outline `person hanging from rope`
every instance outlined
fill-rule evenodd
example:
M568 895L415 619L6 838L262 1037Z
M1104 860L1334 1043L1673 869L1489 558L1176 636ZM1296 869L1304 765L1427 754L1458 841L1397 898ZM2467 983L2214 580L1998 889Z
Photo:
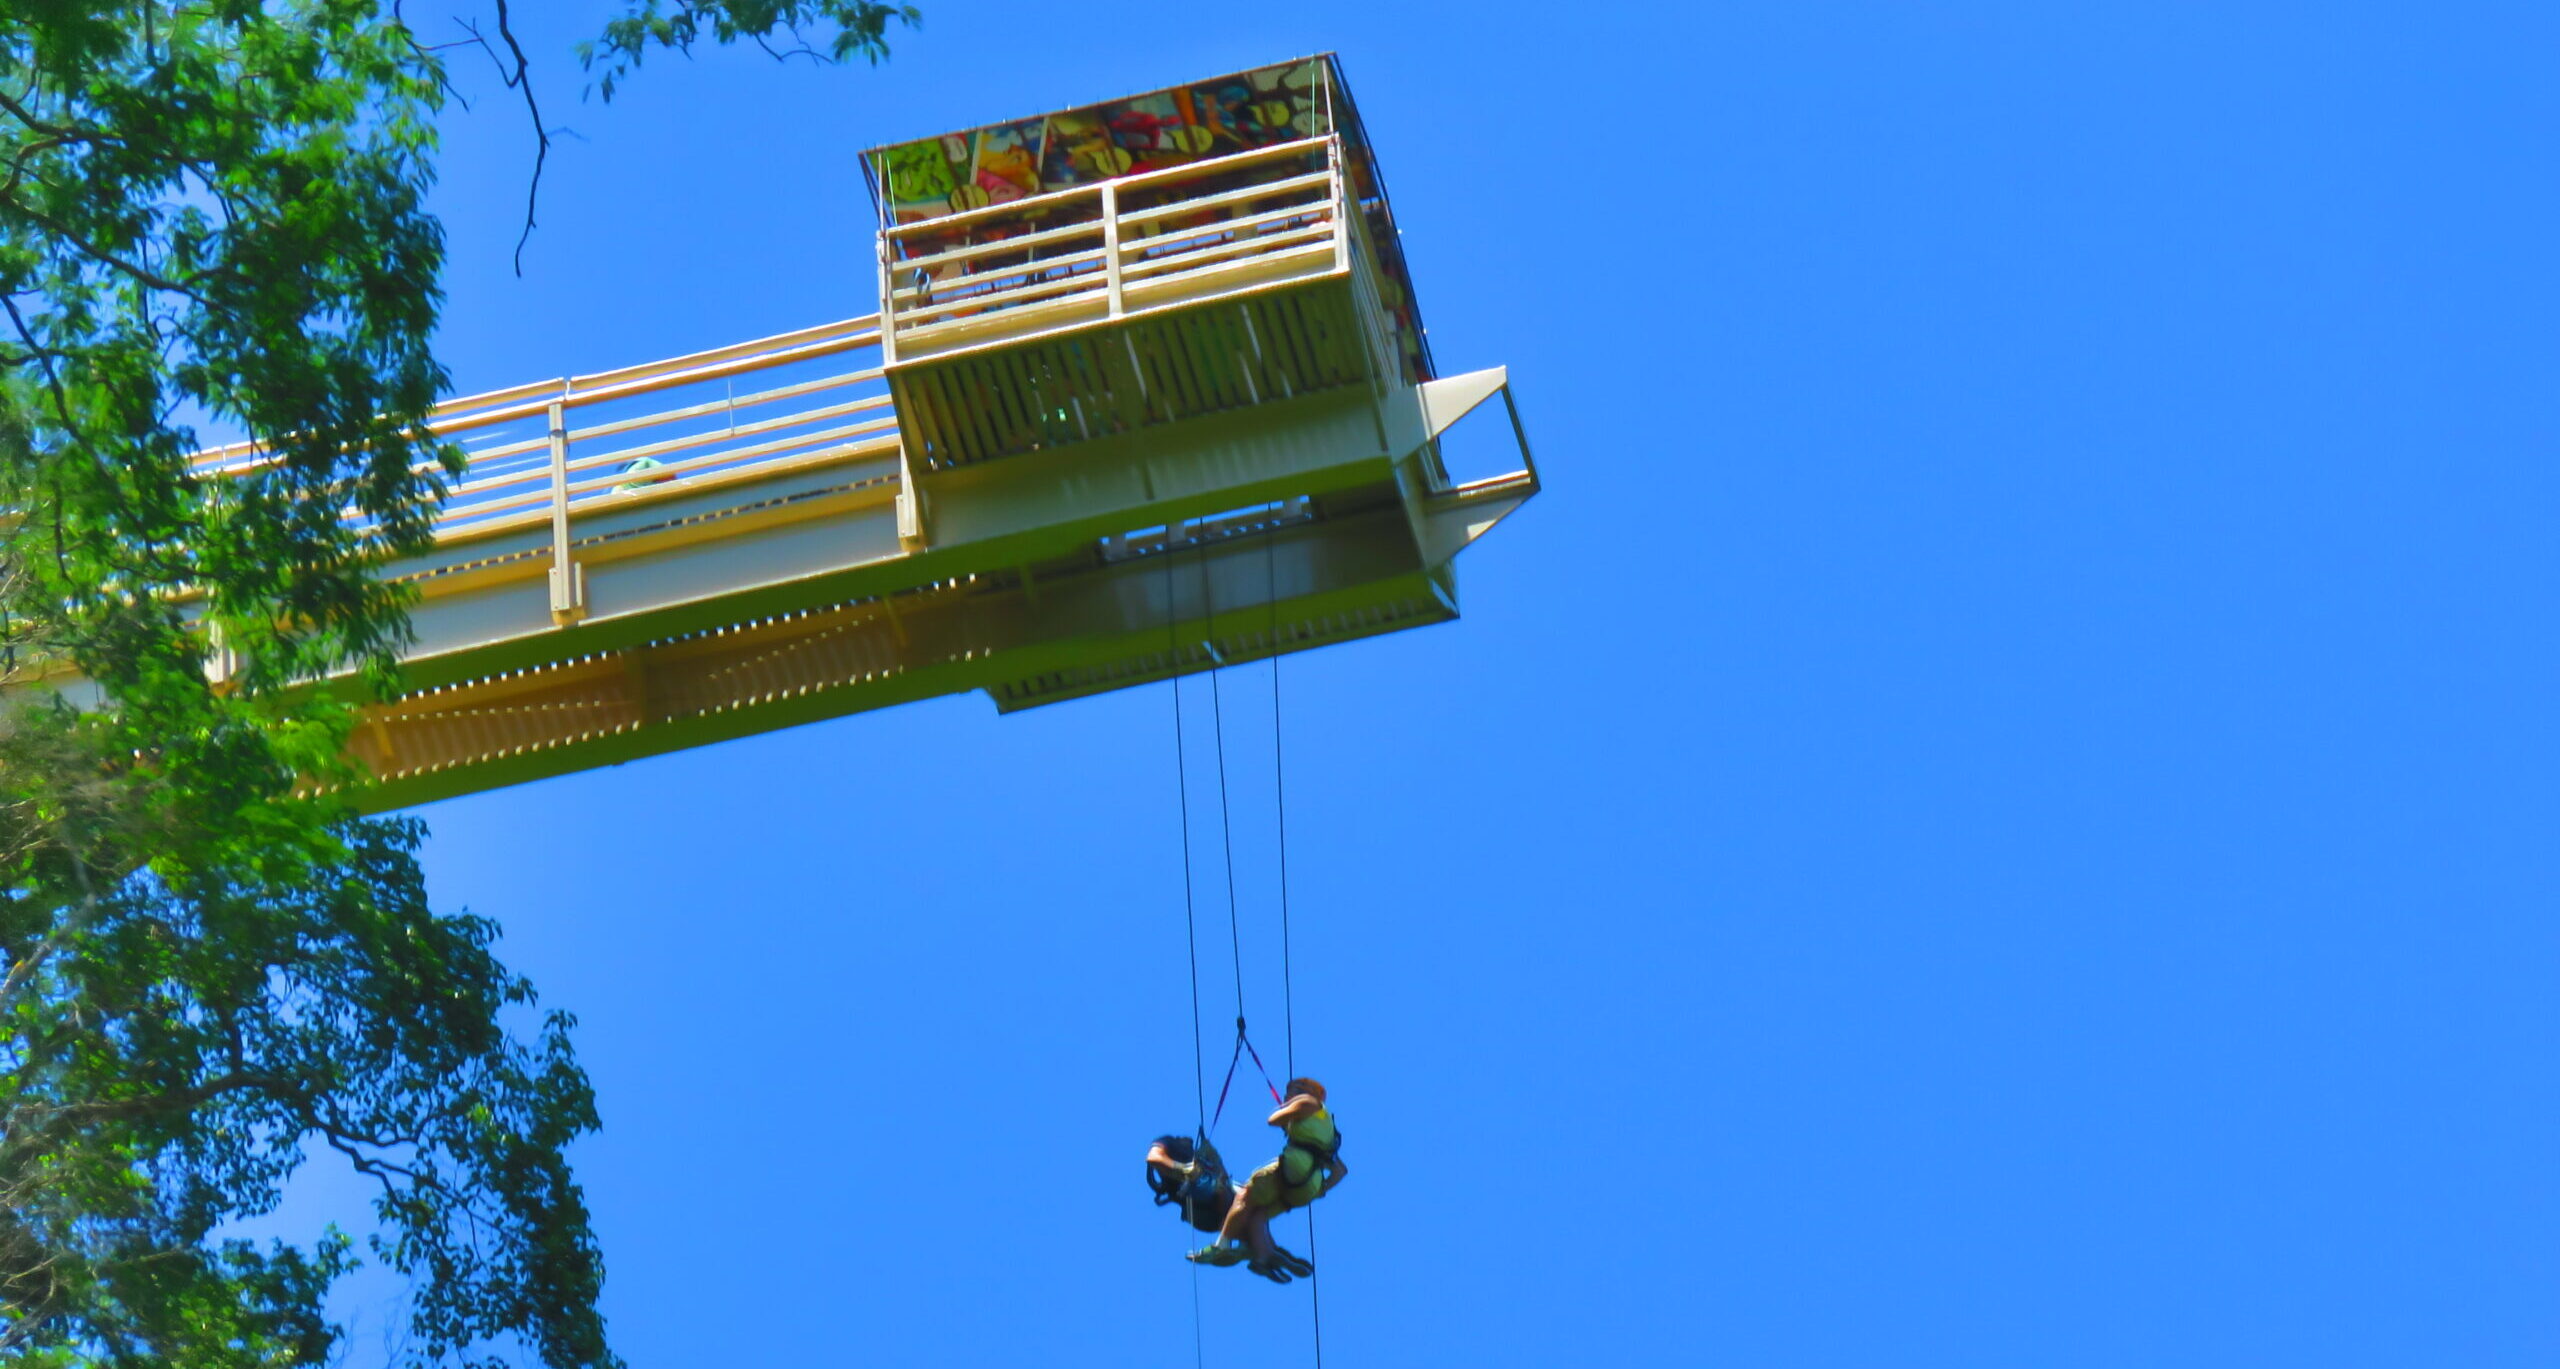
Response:
M1155 1138L1146 1156L1148 1182L1158 1206L1178 1206L1186 1223L1203 1232L1218 1232L1232 1203L1234 1186L1215 1147L1205 1141L1168 1134Z
M1283 1130L1285 1141L1279 1157L1256 1170L1237 1190L1219 1234L1219 1240L1189 1255L1193 1261L1221 1266L1245 1260L1254 1271L1285 1283L1285 1273L1274 1261L1275 1250L1269 1230L1271 1218L1322 1198L1348 1174L1339 1153L1340 1133L1327 1106L1325 1088L1312 1078L1291 1079L1285 1099L1266 1121Z
M1185 1223L1204 1233L1220 1232L1233 1206L1237 1188L1213 1144L1170 1134L1155 1138L1147 1154L1147 1180L1158 1206L1176 1206ZM1312 1272L1311 1264L1275 1243L1271 1263L1285 1274L1302 1277Z

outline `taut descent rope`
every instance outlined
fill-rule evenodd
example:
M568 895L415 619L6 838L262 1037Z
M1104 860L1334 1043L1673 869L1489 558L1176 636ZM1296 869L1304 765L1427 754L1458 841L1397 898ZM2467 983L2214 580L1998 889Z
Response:
M1169 520L1165 528L1165 580L1169 681L1172 690L1176 745L1178 813L1183 861L1183 885L1195 1055L1195 1103L1200 1145L1207 1144L1208 1126L1205 1092L1205 1062L1202 1042L1193 883L1193 866L1189 837L1186 754L1182 713L1173 558L1175 527ZM1199 1267L1192 1266L1192 1298L1195 1339L1195 1367L1205 1363L1199 1288Z
M1207 1106L1196 925L1195 874L1190 845L1186 742L1182 710L1180 653L1173 564L1178 528L1168 521L1164 546L1168 668L1176 733L1177 794L1181 815L1186 931L1191 990L1195 1063L1195 1106L1200 1118L1199 1137L1203 1147L1222 1116L1236 1070L1244 1058L1251 1057L1276 1105L1286 1101L1250 1041L1244 1013L1240 905L1233 854L1233 823L1223 724L1222 660L1214 641L1214 596L1205 559L1200 567L1206 650L1209 654L1224 859L1229 903L1232 969L1237 1002L1236 1041L1214 1113ZM1285 1065L1295 1078L1293 946L1287 876L1285 762L1282 728L1276 559L1276 535L1282 503L1265 526L1267 623L1266 640L1272 663L1272 714L1284 1001ZM1321 1305L1314 1275L1309 1276L1315 1364L1322 1366ZM1197 1263L1192 1267L1196 1364L1204 1359ZM1308 1210L1308 1261L1316 1256L1312 1206Z

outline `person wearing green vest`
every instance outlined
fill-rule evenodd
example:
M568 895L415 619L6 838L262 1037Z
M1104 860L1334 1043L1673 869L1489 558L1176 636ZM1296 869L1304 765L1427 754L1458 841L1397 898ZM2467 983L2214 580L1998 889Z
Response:
M1290 1080L1287 1099L1266 1120L1284 1131L1285 1143L1278 1158L1255 1171L1237 1190L1216 1242L1188 1256L1196 1262L1223 1265L1246 1259L1255 1272L1285 1283L1288 1272L1275 1262L1269 1227L1272 1217L1316 1201L1348 1175L1340 1154L1340 1133L1327 1106L1324 1086L1308 1077Z

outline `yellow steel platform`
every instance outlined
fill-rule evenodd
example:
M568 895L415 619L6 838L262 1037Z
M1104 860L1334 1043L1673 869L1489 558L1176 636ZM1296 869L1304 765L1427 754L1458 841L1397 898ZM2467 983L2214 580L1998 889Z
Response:
M441 405L435 426L471 451L427 554L388 571L419 589L404 697L369 707L354 748L377 779L357 800L369 810L394 808L954 691L983 689L1006 711L1455 617L1453 556L1538 489L1533 465L1491 480L1452 484L1438 456L1439 435L1491 399L1520 433L1503 370L1435 376L1375 170L1331 60L1318 58L1039 120L1055 188L1033 178L1001 202L954 188L922 212L899 194L919 164L956 184L954 149L1018 173L1027 122L880 151L882 314L624 370L520 387ZM1112 154L1130 110L1151 110L1149 158ZM251 469L263 457L245 445L203 454L206 473Z

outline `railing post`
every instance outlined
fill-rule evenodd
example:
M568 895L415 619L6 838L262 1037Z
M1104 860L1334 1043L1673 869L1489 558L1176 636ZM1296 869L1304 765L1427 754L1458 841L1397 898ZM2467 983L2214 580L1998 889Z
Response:
M556 624L564 625L578 621L585 615L582 568L572 559L569 524L568 451L564 401L556 398L548 405L550 468L552 491L552 551L549 581L551 614Z
M1104 259L1109 318L1116 320L1124 316L1125 309L1122 272L1120 224L1115 181L1105 181L1101 187L1101 211L1103 219Z
M1338 134L1328 138L1327 149L1331 199L1335 219L1334 230L1335 256L1334 271L1347 274L1350 266L1350 229L1351 207L1348 200L1346 179L1343 172L1341 139Z
M208 616L205 620L207 632L208 653L205 665L207 681L218 689L228 684L238 672L240 665L239 657L229 646L220 622ZM8 649L7 671L14 673L15 663L13 644Z
M879 284L881 303L879 334L879 347L884 368L895 365L895 350L896 304L894 293L893 243L886 223L877 236Z

